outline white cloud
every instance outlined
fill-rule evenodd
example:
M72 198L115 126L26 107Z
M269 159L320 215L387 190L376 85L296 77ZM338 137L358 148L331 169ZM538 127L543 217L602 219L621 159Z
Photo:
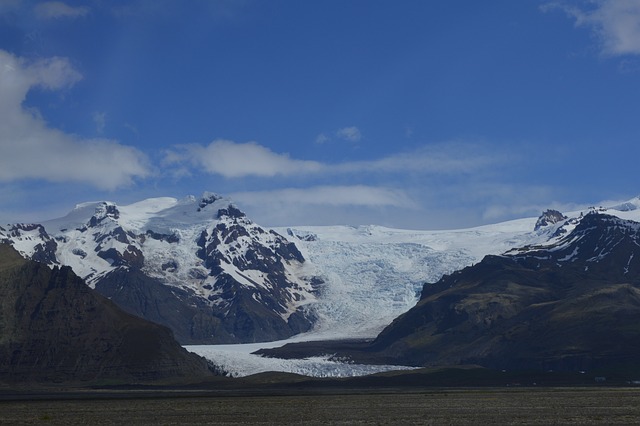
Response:
M67 182L71 181L87 183L102 189L111 189L131 183L135 177L145 177L150 174L144 154L133 148L121 145L114 141L102 139L83 139L49 127L36 110L24 108L23 103L29 90L35 87L51 90L68 88L83 78L64 58L53 58L32 62L28 62L0 49L0 134L0 181L7 182L26 179L41 179L57 182Z
M89 8L83 6L77 7L73 7L59 1L47 1L38 4L35 6L34 11L37 18L45 20L48 19L73 18L85 17L89 12Z
M208 173L220 175L227 178L239 178L249 176L269 177L314 174L319 175L389 173L442 174L466 174L473 173L505 161L503 156L494 152L482 152L478 147L469 144L453 143L428 145L417 150L370 161L359 161L331 164L314 161L293 159L287 154L278 154L255 142L241 143L225 140L217 140L206 146L196 144L177 146L176 150L167 152L165 156L165 164L181 167L188 163Z
M469 174L505 161L503 155L492 152L483 152L476 145L453 142L440 144L426 145L414 151L398 154L371 161L349 162L334 166L334 171L340 171L352 173L357 172L402 173L441 174Z
M351 142L357 142L361 140L362 136L360 130L354 126L342 128L336 131L336 136L341 139Z
M241 144L230 141L215 141L206 146L198 145L183 146L165 154L165 163L172 166L165 169L176 178L190 176L189 169L219 175L227 178L288 176L290 181L301 177L300 185L313 182L310 187L276 188L265 191L238 192L229 194L255 221L268 226L285 226L297 224L350 224L357 225L371 223L396 227L441 228L458 227L462 218L468 223L478 224L498 218L513 218L503 206L509 206L510 200L517 199L519 206L543 200L541 191L517 190L518 184L506 185L496 184L523 159L505 150L488 150L481 144L454 142L427 145L413 151L392 155L375 160L347 162L333 164L299 160L273 151L254 142ZM488 206L483 217L482 212L484 206ZM278 182L262 182L267 185Z
M601 44L602 53L608 55L635 55L640 54L640 1L634 0L598 0L588 3L594 7L587 9L569 5L563 2L548 3L543 7L543 11L555 8L559 8L575 19L576 27L589 27L595 32Z
M229 178L236 178L249 176L273 177L318 172L324 168L322 164L317 162L292 159L288 154L278 154L254 142L241 143L225 140L216 140L206 146L194 144L178 146L178 151L168 152L165 158L166 164L172 164L188 162L212 174L217 174Z

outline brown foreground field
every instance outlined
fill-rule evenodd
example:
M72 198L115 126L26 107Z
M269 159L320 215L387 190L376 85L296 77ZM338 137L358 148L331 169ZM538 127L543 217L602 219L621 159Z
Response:
M120 424L125 425L253 424L272 425L295 424L432 424L436 425L451 424L640 424L640 388L487 388L481 389L442 389L372 392L361 391L291 395L222 396L213 394L181 392L152 395L131 393L102 395L97 393L60 399L0 400L0 424L15 425L35 424L50 425L97 425Z

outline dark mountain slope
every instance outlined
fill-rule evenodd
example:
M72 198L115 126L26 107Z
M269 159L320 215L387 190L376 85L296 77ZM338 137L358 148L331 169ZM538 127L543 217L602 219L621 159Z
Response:
M212 375L205 360L184 350L173 338L170 330L125 313L109 301L92 290L67 267L49 269L45 264L23 259L11 246L0 244L0 381L87 381L106 380L120 382L139 382L163 380L193 380Z
M488 367L504 369L546 369L579 370L640 361L640 224L610 216L594 213L584 217L573 231L553 245L542 247L525 247L503 256L488 256L480 263L444 277L438 283L425 285L420 301L414 308L398 318L380 334L371 347L376 356L388 362L419 365L477 364Z

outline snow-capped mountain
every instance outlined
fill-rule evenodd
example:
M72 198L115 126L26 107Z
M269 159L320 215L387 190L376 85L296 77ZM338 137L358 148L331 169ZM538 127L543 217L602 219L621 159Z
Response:
M499 255L516 248L531 250L538 246L556 244L574 228L589 211L599 211L625 219L640 220L640 197L612 207L565 213L548 211L538 218L528 218L468 229L437 231L415 231L372 226L299 226L266 230L254 224L228 200L212 194L197 198L156 198L125 206L105 202L80 204L66 217L34 225L15 224L0 230L0 239L7 239L24 255L46 263L69 265L92 286L132 312L170 326L183 343L209 343L277 340L303 331L312 331L310 338L373 338L394 319L415 305L425 282L436 282L443 276L479 262L487 255Z
M636 365L640 359L640 330L635 325L640 314L640 222L621 218L616 215L628 216L635 210L593 209L585 214L564 219L550 226L551 238L545 243L514 249L500 256L487 256L479 263L446 276L436 283L425 285L419 303L397 319L380 334L366 354L377 353L384 361L417 365L477 364L498 369L582 370Z
M359 363L395 364L421 366L476 364L495 369L582 370L598 368L628 368L640 362L640 330L635 325L640 312L640 199L635 198L619 207L590 209L565 215L549 211L529 222L537 229L521 233L519 239L528 243L496 255L487 255L479 262L446 275L434 283L425 283L417 304L394 320L372 342L304 343L257 351L260 354L275 357L312 357L327 353ZM471 246L480 247L479 242L487 239L491 227L483 227L479 241L467 240ZM447 232L447 242L453 243L452 233ZM494 241L498 241L505 235L493 234ZM504 230L515 224L500 224Z
M155 198L124 206L108 202L81 203L65 217L34 225L16 224L0 230L0 240L8 241L24 256L48 264L69 266L91 286L130 312L171 327L182 343L263 341L284 338L309 329L313 319L304 307L314 301L314 281L307 264L295 245L273 231L265 230L252 222L230 200L206 192L201 198L190 197L180 200L172 198Z

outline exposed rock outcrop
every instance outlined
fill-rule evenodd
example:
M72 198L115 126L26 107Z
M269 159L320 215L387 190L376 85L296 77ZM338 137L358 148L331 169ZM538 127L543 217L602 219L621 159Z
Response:
M549 209L542 213L542 214L538 219L533 230L537 231L541 228L549 226L558 223L568 218L560 212L552 209Z

